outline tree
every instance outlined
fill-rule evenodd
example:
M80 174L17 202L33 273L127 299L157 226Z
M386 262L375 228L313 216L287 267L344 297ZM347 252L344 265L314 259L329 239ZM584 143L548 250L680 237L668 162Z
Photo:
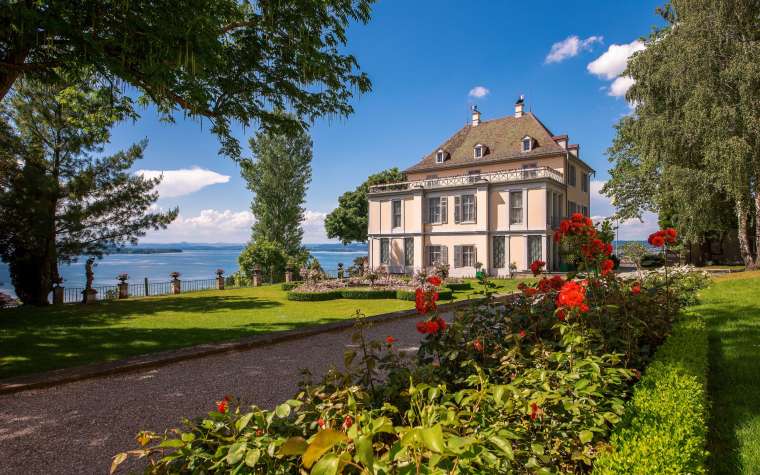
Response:
M254 194L251 206L251 210L257 220L252 229L252 241L256 243L266 241L280 243L288 256L293 256L301 252L303 233L301 226L304 216L305 195L311 179L312 142L308 135L300 129L290 134L278 133L271 131L261 131L249 142L255 158L241 162L241 172L249 188Z
M158 197L155 188L161 179L146 179L128 172L136 160L140 159L146 146L145 141L110 156L99 156L109 138L109 127L130 113L129 103L114 101L110 90L98 87L94 82L83 82L74 86L44 84L23 80L17 86L3 112L0 142L5 145L0 152L0 169L3 177L0 185L0 258L9 264L12 282L19 297L25 303L45 305L53 282L59 278L58 263L75 261L80 255L101 256L109 248L135 242L148 229L163 228L176 217L177 209L166 212L148 212Z
M370 186L405 181L405 175L395 167L372 175L354 190L343 193L339 198L339 206L326 216L325 223L326 234L330 238L338 238L345 245L354 242L366 242L367 238L369 221L368 216L368 194Z
M751 0L673 0L660 11L668 26L654 32L647 41L647 48L631 57L625 73L636 81L627 94L627 100L636 105L635 114L621 121L610 158L615 164L610 183L604 189L626 213L634 214L648 207L656 210L664 204L674 207L681 233L691 242L699 240L705 233L725 226L725 206L729 205L735 218L742 257L748 268L760 266L757 247L760 242L760 228L757 224L760 208L760 61L760 4Z
M238 261L242 274L249 280L253 275L253 270L256 265L260 266L263 275L269 277L270 284L280 279L280 276L284 273L288 258L287 252L281 243L261 239L247 245L238 257Z
M372 0L305 0L297 2L275 1L201 0L192 2L95 0L12 0L0 3L0 99L4 98L20 76L50 84L61 77L96 71L100 79L115 86L131 85L142 93L141 101L154 103L165 118L171 120L171 111L178 108L191 116L204 117L212 122L212 131L220 137L224 154L239 157L239 145L230 132L230 121L238 121L244 125L259 124L265 128L284 127L291 131L322 115L349 115L353 110L348 101L356 94L370 91L371 84L366 74L359 72L355 57L340 52L346 41L346 29L351 21L366 23L370 17ZM272 112L286 107L295 115L286 116Z

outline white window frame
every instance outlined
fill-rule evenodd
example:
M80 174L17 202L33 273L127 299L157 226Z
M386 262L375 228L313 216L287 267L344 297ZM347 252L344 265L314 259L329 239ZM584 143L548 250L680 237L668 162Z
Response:
M429 266L433 266L437 263L441 263L443 256L442 245L429 245L428 248L428 257L427 255L428 260L427 265ZM434 257L434 250L438 257L436 260Z
M524 198L522 190L513 190L509 192L509 225L520 225L524 224ZM519 209L514 207L514 203L513 196L520 196L520 206L519 221L513 220L513 209Z
M521 144L521 151L524 152L528 152L532 150L533 148L533 140L531 137L527 136L522 139ZM526 141L527 143L527 150L526 147Z
M380 238L380 265L390 265L390 240L387 238ZM384 247L386 248L384 252Z
M476 249L474 245L463 245L461 248L462 257L461 255L462 262L461 260L462 267L474 267L477 260L477 254ZM467 251L467 258L466 255L466 250Z
M402 227L403 221L402 207L402 203L400 199L396 199L391 201L391 220L392 228L398 228ZM398 204L398 212L397 214L395 208ZM398 225L396 221L397 216L398 218Z
M441 149L442 150L438 150L436 154L436 163L443 163L445 160L445 154L443 150Z
M460 197L461 208L460 215L460 223L474 223L477 221L476 210L476 200L477 198L475 194L465 194ZM468 204L465 203L465 198L467 198Z
M485 147L481 144L477 144L474 148L473 153L473 157L476 159L482 158L484 155L484 151Z

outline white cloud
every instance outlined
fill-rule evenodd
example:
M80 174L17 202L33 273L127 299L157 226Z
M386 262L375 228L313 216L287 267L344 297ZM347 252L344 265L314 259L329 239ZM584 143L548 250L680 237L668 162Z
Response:
M644 212L641 220L634 218L625 220L618 223L618 230L616 239L625 240L646 240L648 236L659 228L656 214L649 212ZM591 210L594 215L592 218L595 222L601 222L604 218L611 217L615 212L615 208L610 198L601 194L601 189L605 183L604 181L595 180L591 182L590 192L591 196Z
M146 242L161 243L184 242L209 243L243 243L249 240L251 233L251 227L256 221L251 211L243 211L204 209L196 216L185 216L181 214L164 230L150 232L142 240ZM324 231L324 221L326 213L316 211L306 210L302 225L304 232L304 242L311 243L319 243L330 242Z
M634 83L634 79L629 76L620 76L614 80L610 86L608 91L608 95L618 97L624 97L627 92Z
M624 72L627 66L627 62L629 58L633 53L645 49L645 43L639 40L636 40L630 43L621 45L615 44L610 45L607 51L595 60L587 65L587 69L590 73L609 80L614 79Z
M476 86L469 91L468 95L471 97L478 98L482 98L489 94L490 90L483 86Z
M587 50L591 50L595 43L600 43L603 41L603 37L599 36L592 36L582 40L578 36L573 35L559 42L554 43L551 48L545 59L545 63L557 63L563 61L568 58L576 56L582 51Z
M213 171L196 167L188 169L166 170L162 171L158 170L138 170L134 173L141 175L146 178L155 178L163 175L162 180L158 187L159 195L162 198L177 197L190 194L210 185L225 183L229 182L230 177Z

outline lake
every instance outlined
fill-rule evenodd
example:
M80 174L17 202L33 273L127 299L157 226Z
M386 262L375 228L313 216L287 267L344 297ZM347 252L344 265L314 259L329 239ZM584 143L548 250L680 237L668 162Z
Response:
M170 280L169 274L175 271L180 272L182 280L209 279L215 277L215 270L222 267L227 275L239 270L237 259L244 245L207 245L182 243L180 244L141 244L135 248L166 249L179 249L183 252L173 252L149 254L110 254L97 261L94 270L94 285L112 285L117 283L116 276L121 273L128 273L131 282L138 282L147 277L151 282L165 282ZM334 273L340 261L348 268L356 257L367 255L367 247L363 244L352 244L348 246L329 244L309 244L305 245L326 271ZM68 265L61 265L60 271L64 280L64 287L84 287L86 280L84 266L86 258L82 258L78 262ZM7 263L0 263L0 291L13 294Z

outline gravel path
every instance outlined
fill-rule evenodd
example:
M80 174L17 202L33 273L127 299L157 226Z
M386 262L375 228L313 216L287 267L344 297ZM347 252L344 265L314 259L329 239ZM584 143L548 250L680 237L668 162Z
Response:
M112 456L118 452L136 448L135 434L142 429L160 432L167 428L180 426L183 417L201 415L213 409L215 401L228 394L241 398L243 404L253 403L268 408L296 394L301 368L309 369L317 377L333 366L342 367L344 349L351 344L352 330L343 330L292 340L239 352L226 353L145 370L67 384L55 387L0 396L0 474L107 474ZM405 350L415 350L421 339L414 326L420 318L410 317L377 324L367 332L369 338L381 340L390 334L398 339L396 346ZM452 315L448 314L443 317L450 321Z

